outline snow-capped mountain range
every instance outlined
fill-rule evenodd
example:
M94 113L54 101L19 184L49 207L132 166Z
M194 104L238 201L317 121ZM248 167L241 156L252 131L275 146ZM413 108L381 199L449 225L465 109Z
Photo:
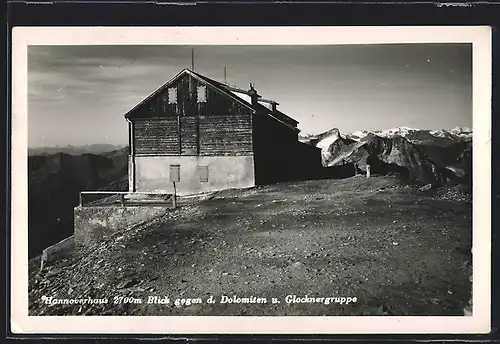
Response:
M472 131L469 127L458 126L450 130L440 129L442 130L432 130L418 129L403 126L384 130L359 130L346 135L341 134L339 130L335 128L323 133L315 135L299 135L299 141L306 142L316 141L315 146L322 149L326 149L339 138L350 139L356 141L361 141L370 134L387 138L398 136L404 137L413 143L417 143L423 140L428 140L434 138L449 139L453 140L460 139L472 139Z

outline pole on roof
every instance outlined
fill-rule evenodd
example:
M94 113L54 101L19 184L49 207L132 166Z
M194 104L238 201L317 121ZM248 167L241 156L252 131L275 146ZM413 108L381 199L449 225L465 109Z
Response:
M227 69L225 65L224 70L224 82L227 86Z
M194 63L195 63L194 60L194 49L192 49L191 64L191 70L193 71L195 70Z

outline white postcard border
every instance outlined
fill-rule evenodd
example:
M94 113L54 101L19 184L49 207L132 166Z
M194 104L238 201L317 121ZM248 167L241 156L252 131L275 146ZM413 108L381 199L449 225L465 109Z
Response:
M380 26L376 27L138 27L14 27L12 35L12 97L11 224L11 328L14 333L108 334L225 334L229 333L276 334L320 334L341 333L345 334L412 333L486 333L490 332L491 268L491 37L491 28L487 26L415 26L409 27ZM390 316L290 317L275 316L265 317L233 316L216 317L210 316L149 316L145 317L123 316L28 316L28 255L27 118L27 46L32 45L214 45L317 45L340 44L394 44L399 43L473 43L473 275L473 316L450 316L394 317Z

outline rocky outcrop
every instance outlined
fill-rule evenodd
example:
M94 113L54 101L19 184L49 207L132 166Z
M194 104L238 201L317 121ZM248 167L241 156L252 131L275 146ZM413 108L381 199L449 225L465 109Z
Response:
M397 172L407 179L415 179L425 184L442 182L443 174L425 155L407 140L400 136L393 138L384 138L373 135L368 135L361 141L349 144L341 149L338 154L335 154L344 143L339 143L329 151L334 160L327 161L327 166L336 166L348 163L356 164L357 168L365 172L368 164L371 168L371 173L378 174L385 174L391 172Z
M338 129L332 129L325 133L315 136L307 136L307 143L313 144L322 149L322 161L324 167L342 166L350 163L361 172L366 172L366 166L370 165L371 173L378 174L397 173L406 179L417 181L424 184L435 184L439 185L450 182L457 183L471 183L472 149L471 134L467 128L436 132L401 127L382 131L368 131L362 130L351 134L341 135Z

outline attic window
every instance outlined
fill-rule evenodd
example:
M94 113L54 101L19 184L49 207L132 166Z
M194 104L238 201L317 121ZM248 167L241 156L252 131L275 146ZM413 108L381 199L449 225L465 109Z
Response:
M197 98L198 102L203 103L201 102L206 102L206 86L201 85L203 86L197 86Z
M169 88L168 91L168 96L169 104L177 104L177 89L175 88Z

